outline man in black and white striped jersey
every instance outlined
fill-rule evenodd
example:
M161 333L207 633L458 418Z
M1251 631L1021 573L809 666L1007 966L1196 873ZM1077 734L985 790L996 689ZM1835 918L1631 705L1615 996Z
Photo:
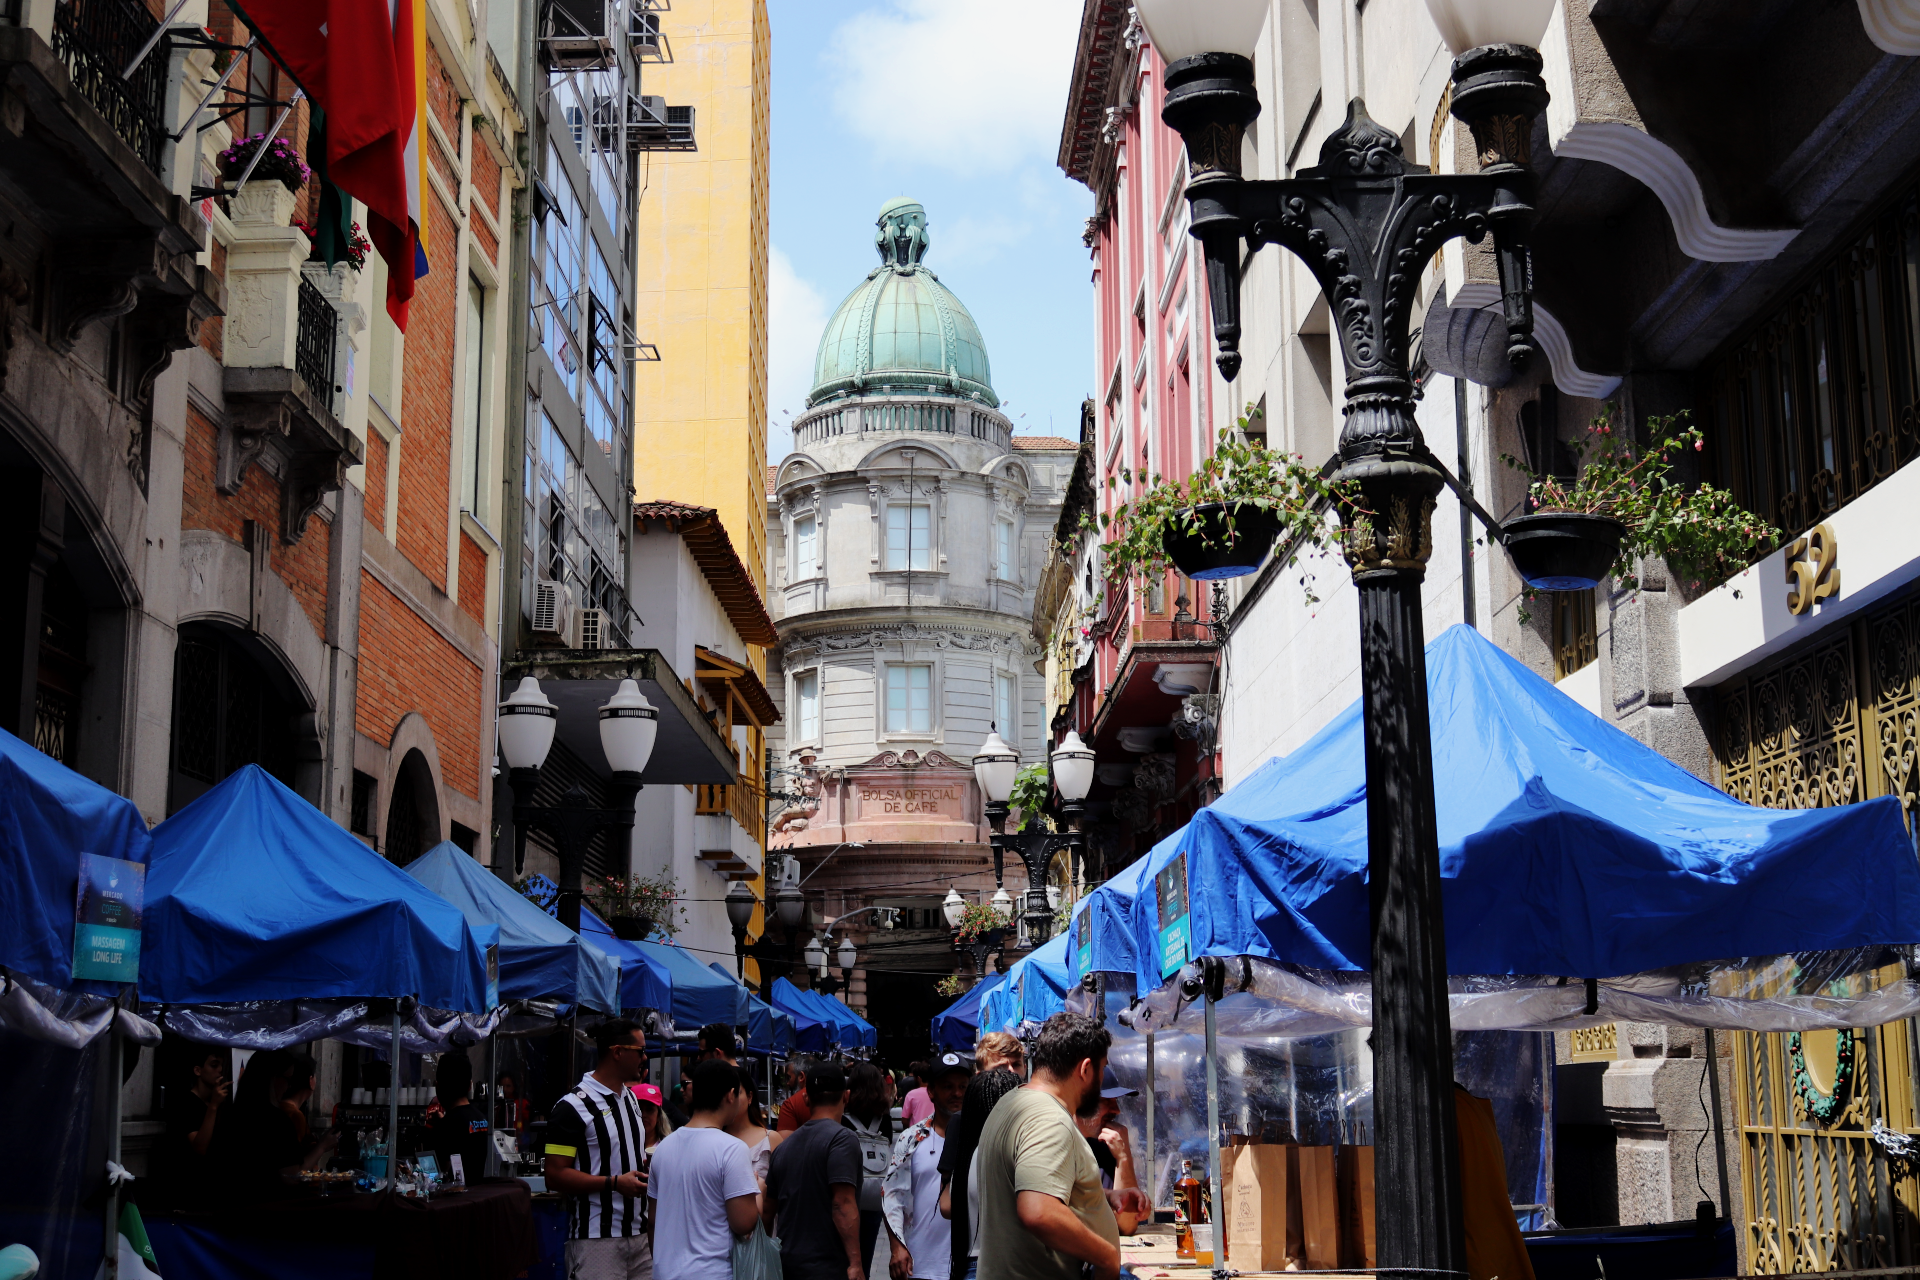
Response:
M652 1261L646 1230L645 1129L638 1102L628 1086L646 1074L645 1037L639 1026L622 1018L601 1023L593 1032L598 1054L596 1067L551 1107L546 1136L545 1177L549 1188L571 1198L566 1256L568 1280L652 1280Z

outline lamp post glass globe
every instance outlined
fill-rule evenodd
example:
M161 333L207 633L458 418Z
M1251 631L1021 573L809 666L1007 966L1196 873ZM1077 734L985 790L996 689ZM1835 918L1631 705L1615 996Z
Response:
M987 799L992 802L1005 803L1010 797L1018 769L1019 756L1017 751L1006 743L995 729L973 759L976 778Z
M1085 800L1093 781L1095 762L1094 752L1085 745L1075 730L1059 743L1052 752L1053 778L1063 800L1070 804Z
M838 949L836 957L839 967L844 971L849 971L856 967L858 961L857 948L850 937L843 937Z
M1169 63L1208 53L1230 53L1252 58L1269 10L1269 0L1137 0L1136 7L1154 47Z
M942 903L942 911L949 928L958 929L965 912L967 904L955 888L950 887L948 894Z
M497 732L501 754L510 769L536 769L542 766L551 746L557 726L557 708L542 692L537 680L532 677L524 677L511 696L498 707Z
M750 886L744 881L734 881L726 895L725 908L731 927L736 931L744 931L750 923L757 900Z
M1555 7L1555 0L1425 0L1428 10L1443 39L1455 56L1486 45L1508 44L1539 47Z
M817 936L809 940L803 951L803 959L806 966L824 977L827 965L827 951Z
M657 734L658 713L632 679L622 680L614 695L599 708L599 726L602 745L610 767L615 772L642 773L652 754Z
M1013 903L1011 896L1005 888L1001 887L996 892L991 900L991 905L994 911L1000 915L1010 917L1012 913Z
M791 933L799 928L803 921L806 908L804 896L797 888L785 887L776 892L774 899L776 914L784 929Z

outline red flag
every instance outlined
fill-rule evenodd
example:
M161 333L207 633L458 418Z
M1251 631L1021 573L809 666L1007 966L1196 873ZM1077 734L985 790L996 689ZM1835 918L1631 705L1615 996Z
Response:
M388 265L387 308L403 332L416 274L417 230L409 215L409 178L406 153L415 133L419 76L416 4L405 0L244 0L243 16L326 116L328 178L369 208L369 235Z

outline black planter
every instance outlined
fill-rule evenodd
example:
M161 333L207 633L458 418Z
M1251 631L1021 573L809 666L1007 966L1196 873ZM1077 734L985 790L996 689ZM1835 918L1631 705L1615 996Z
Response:
M1606 575L1616 559L1626 527L1618 520L1602 515L1566 513L1539 513L1515 518L1504 524L1502 538L1515 566L1527 583L1536 590L1564 592L1593 588Z
M1247 503L1233 504L1231 530L1228 526L1228 504L1210 503L1192 508L1195 523L1190 526L1177 520L1163 537L1163 549L1178 570L1191 579L1214 580L1243 576L1259 570L1282 526L1273 511Z
M631 941L645 941L653 930L653 922L648 918L643 916L615 914L609 918L608 924L615 936L621 939Z

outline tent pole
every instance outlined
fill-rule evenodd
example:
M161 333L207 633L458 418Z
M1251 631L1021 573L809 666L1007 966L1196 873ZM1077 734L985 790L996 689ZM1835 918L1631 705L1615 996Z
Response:
M498 1023L488 1039L489 1078L487 1088L489 1103L489 1128L496 1133L501 1126L501 1101L498 1081L500 1076L498 1056L499 1042ZM488 1176L498 1176L502 1171L497 1147L493 1145L491 1132L489 1138L489 1151L487 1164Z
M122 1044L118 1019L119 1003L117 997L107 1033L104 1069L108 1093L105 1120L106 1160L116 1166L121 1160ZM120 1196L119 1185L109 1175L105 1201L105 1228L103 1244L103 1280L118 1280L118 1225Z
M1215 1004L1215 970L1224 976L1224 962L1216 957L1209 957L1202 961L1207 978L1204 995L1206 1067L1206 1091L1208 1126L1209 1174L1212 1203L1211 1221L1214 1252L1213 1272L1216 1277L1226 1274L1226 1214L1221 1165L1217 1041L1217 1018Z
M1708 1079L1711 1103L1713 1110L1712 1120L1716 1151L1718 1181L1723 1217L1731 1222L1733 1217L1729 1182L1715 1039L1713 1029L1704 1029Z
M1155 1034L1149 1030L1146 1036L1146 1078L1148 1083L1145 1140L1146 1168L1148 1180L1147 1190L1150 1210L1157 1207L1158 1181L1155 1142L1155 1115L1157 1108L1157 1079L1155 1065Z
M390 1025L389 1087L387 1149L387 1186L390 1191L397 1181L399 1157L399 1071L401 1051L401 1019L399 1002L396 998L393 1006Z

